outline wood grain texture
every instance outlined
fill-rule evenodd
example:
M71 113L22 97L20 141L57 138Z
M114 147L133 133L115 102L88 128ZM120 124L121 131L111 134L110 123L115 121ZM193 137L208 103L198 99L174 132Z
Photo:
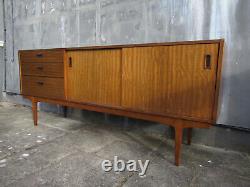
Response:
M30 75L37 76L54 77L64 77L64 71L63 64L61 63L23 63L22 66L21 70L22 75Z
M67 52L68 60L72 57L72 67L67 66L67 92L66 90L68 100L72 101L88 103L94 103L103 105L116 106L120 106L121 97L121 50L93 50L75 51Z
M223 40L221 39L217 39L213 40L204 40L188 41L184 41L170 42L152 43L147 43L139 44L141 43L136 44L132 44L118 45L107 45L95 46L79 47L75 47L67 48L64 50L70 51L81 50L98 49L121 49L125 47L125 48L142 47L148 47L161 46L165 46L182 45L199 44L209 44L218 43Z
M215 91L216 71L218 55L218 44L198 44L196 45L187 45L165 46L149 47L123 48L123 61L122 68L123 72L122 85L122 106L128 109L171 116L188 117L199 119L212 120L212 115ZM207 54L211 55L211 70L204 69L204 61Z
M165 125L174 127L179 126L183 128L208 128L212 125L211 124L207 122L203 122L188 120L184 120L182 119L163 116L158 115L154 114L148 114L140 112L130 111L132 110L127 110L123 108L113 107L101 105L86 103L73 102L71 101L57 99L53 99L38 97L36 97L37 102L45 102L53 104L57 104L70 107L77 108L85 110L100 112L107 113L115 115L131 117L131 118L140 119L157 122ZM25 96L26 98L31 99L33 98L29 96Z
M35 98L33 98L31 99L32 105L32 110L33 118L34 126L37 126L38 117L37 110L37 102Z
M175 165L178 166L180 165L180 162L181 148L183 136L183 129L181 125L179 125L175 127Z
M64 68L64 87L65 99L68 100L67 95L68 97L67 89L68 91L68 87L67 80L68 82L67 73L67 68L68 64L67 55L66 51L64 49L64 64L63 62Z
M63 58L64 50L62 49L50 49L46 50L35 50L19 51L19 56L21 63L27 63L31 62L34 63L38 62L43 63L41 62L52 63L63 63Z
M217 62L216 82L215 95L215 99L213 109L213 123L216 124L217 117L220 112L219 109L219 96L220 88L221 76L223 75L221 75L223 63L222 64L223 59L224 47L224 40L220 40L219 45L218 64Z
M46 77L28 76L22 76L22 94L28 96L34 96L47 98L60 99L64 99L64 79L62 78L50 78Z
M225 39L214 39L212 40L204 40L186 41L167 42L153 43L142 43L132 44L114 45L109 45L93 46L77 47L59 48L42 49L28 50L19 50L19 53L22 53L23 51L27 52L41 50L41 51L50 50L61 50L66 51L84 50L103 49L121 49L125 47L127 48L130 47L143 47L162 46L166 46L181 45L200 44L210 44L219 43Z
M223 48L223 40L207 40L205 41L192 41L149 44L141 44L76 48L45 50L28 50L19 52L20 75L22 94L32 100L32 105L34 124L37 125L37 102L44 102L88 110L107 113L152 121L171 126L175 128L175 164L180 165L180 159L183 128L188 128L187 144L191 144L191 132L192 128L208 128L216 119ZM211 55L211 67L207 64L208 69L204 69L205 55ZM56 66L49 70L49 64L58 64L64 62L60 67L56 68ZM63 67L64 78L52 78L53 76L62 75L62 65ZM69 57L72 57L72 67L69 67ZM44 64L43 68L36 68ZM41 73L42 69L46 72ZM44 75L50 77L42 77Z

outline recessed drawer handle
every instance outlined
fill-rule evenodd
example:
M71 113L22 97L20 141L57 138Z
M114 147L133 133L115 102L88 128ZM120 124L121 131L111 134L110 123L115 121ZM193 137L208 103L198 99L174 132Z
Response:
M43 70L43 67L37 67L38 70Z
M36 53L36 57L40 57L39 58L43 57L43 54L42 53L38 53L37 55Z
M41 86L45 84L42 82L37 82L37 84Z

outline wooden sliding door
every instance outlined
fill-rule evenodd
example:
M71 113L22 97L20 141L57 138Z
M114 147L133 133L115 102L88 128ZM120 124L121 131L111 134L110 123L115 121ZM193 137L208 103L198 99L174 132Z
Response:
M207 120L211 120L214 100L218 52L218 44L195 44L191 45L162 46L148 47L124 48L122 52L123 56L123 62L122 69L123 73L122 82L122 106L133 110L158 114Z
M121 96L121 49L102 49L100 50L85 50L67 51L67 62L65 66L66 70L67 78L67 86L66 93L67 99L71 101L98 104L110 106L120 106Z

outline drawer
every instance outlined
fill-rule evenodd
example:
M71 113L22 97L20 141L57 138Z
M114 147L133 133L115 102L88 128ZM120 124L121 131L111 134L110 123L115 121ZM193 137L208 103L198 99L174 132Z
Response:
M48 98L60 99L64 99L64 79L62 78L50 78L46 77L28 76L22 76L21 84L22 90L22 94L25 95L30 96L34 96Z
M56 77L64 77L64 73L63 64L61 63L23 63L21 66L21 74L24 75L32 75L39 76Z
M63 63L64 55L64 50L60 49L56 50L35 50L19 51L19 55L21 63L26 63L33 62L31 63L39 62L56 63Z

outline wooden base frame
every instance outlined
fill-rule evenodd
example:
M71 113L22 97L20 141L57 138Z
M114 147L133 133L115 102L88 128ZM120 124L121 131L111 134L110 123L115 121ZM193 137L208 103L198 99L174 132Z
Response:
M181 146L183 138L183 129L187 127L187 144L190 145L191 143L192 132L192 128L208 128L212 125L211 124L204 122L191 121L182 119L163 116L153 115L143 113L135 112L128 111L123 109L101 106L86 104L71 102L61 100L57 100L42 98L32 97L28 97L28 99L30 99L32 103L32 108L34 124L36 127L38 123L37 108L37 103L40 102L44 102L54 104L58 104L64 106L64 116L66 116L66 113L67 107L71 107L76 108L93 111L107 113L115 115L119 115L133 118L147 120L162 123L162 124L174 127L175 131L175 165L178 166L180 165Z

